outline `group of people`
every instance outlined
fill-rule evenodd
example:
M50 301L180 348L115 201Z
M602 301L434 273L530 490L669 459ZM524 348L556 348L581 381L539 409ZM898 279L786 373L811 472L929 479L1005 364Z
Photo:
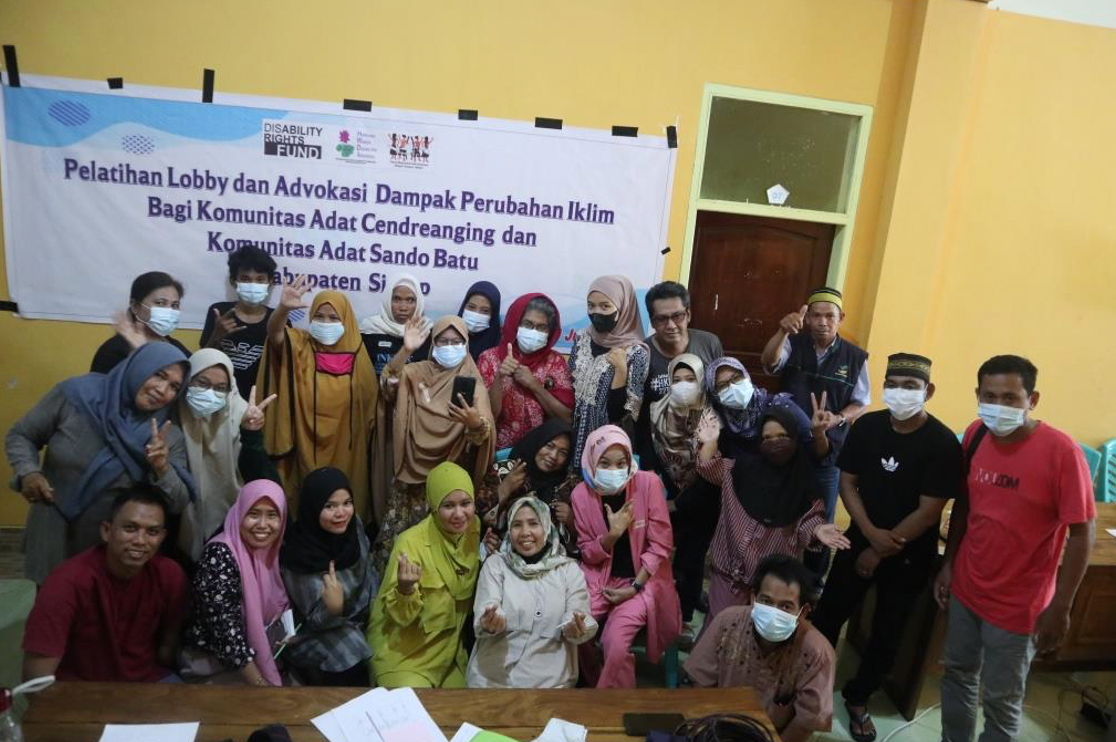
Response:
M279 287L272 257L245 246L229 256L228 280L238 299L210 307L200 349L191 355L173 336L185 290L172 276L157 272L138 276L113 336L95 353L91 373L60 382L7 432L6 449L17 489L31 505L26 528L26 574L41 587L24 636L25 675L94 680L438 687L635 687L634 641L641 635L652 663L676 642L693 648L684 670L694 685L753 685L784 740L801 740L831 724L834 651L842 627L873 583L880 592L867 652L843 692L854 740L875 739L867 701L890 669L917 598L930 584L950 616L942 697L944 740L971 739L981 679L987 729L1007 740L1017 731L1027 668L1035 652L1058 647L1092 542L1094 510L1088 469L1072 438L1030 416L1038 400L1035 366L1019 356L995 356L977 371L978 418L960 440L925 409L935 391L929 358L904 352L889 356L882 395L886 410L864 413L871 401L866 352L840 335L843 296L833 288L819 288L783 320L761 354L765 372L781 378L779 394L762 389L713 334L690 327L690 293L675 281L656 284L644 297L653 334L646 337L634 288L625 276L600 276L586 290L588 329L578 333L568 360L553 349L562 332L558 306L543 293L524 293L503 312L499 288L483 280L467 290L457 314L428 319L419 281L402 274L388 287L378 315L359 319L343 292L310 292L304 277ZM942 509L955 499L942 567L937 557ZM846 534L833 524L838 496L853 520ZM309 330L290 326L295 310L308 312Z

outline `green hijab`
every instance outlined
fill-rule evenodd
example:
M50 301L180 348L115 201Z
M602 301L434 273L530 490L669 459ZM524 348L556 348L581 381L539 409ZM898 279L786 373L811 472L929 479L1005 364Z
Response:
M453 492L463 491L473 498L474 488L471 476L462 467L450 462L444 462L431 469L426 482L426 495L430 511L426 519L428 536L435 568L444 581L450 594L457 600L470 599L474 592L480 565L479 549L480 537L480 521L475 517L464 534L450 534L442 530L438 513L442 501Z
M562 546L559 530L552 521L549 507L539 499L533 496L526 496L515 501L509 510L507 516L508 527L501 546L501 552L512 571L522 579L533 579L570 560ZM541 551L530 558L525 558L514 549L511 542L511 524L516 514L522 507L531 507L537 515L546 536L546 542Z

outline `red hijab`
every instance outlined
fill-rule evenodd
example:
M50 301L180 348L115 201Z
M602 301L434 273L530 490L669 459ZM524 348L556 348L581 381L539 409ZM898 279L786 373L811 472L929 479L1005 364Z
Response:
M502 361L507 357L509 344L512 348L514 358L533 372L538 366L546 360L561 334L561 319L556 304L543 293L528 293L516 299L509 307L502 327L501 338L498 348L499 359ZM517 332L525 311L527 304L535 298L545 299L554 308L554 320L551 325L547 344L539 350L529 354L524 354L517 344Z

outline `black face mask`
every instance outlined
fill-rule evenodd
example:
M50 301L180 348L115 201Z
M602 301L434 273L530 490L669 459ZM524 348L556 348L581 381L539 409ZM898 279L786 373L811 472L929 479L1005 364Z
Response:
M588 315L595 330L601 333L609 333L616 327L618 320L618 312L614 312L610 314L592 313Z

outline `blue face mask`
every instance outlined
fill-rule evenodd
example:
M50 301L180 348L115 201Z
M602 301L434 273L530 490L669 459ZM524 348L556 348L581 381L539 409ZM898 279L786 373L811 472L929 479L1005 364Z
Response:
M312 338L323 345L331 346L337 343L344 333L345 328L342 322L324 322L323 321L311 321L309 331Z
M623 469L598 469L594 477L594 488L599 493L605 495L613 495L624 487L630 477L630 470L627 468Z
M190 386L185 394L187 403L193 413L199 418L207 418L225 407L228 393L218 392L211 389L202 389Z
M533 353L541 349L547 345L549 338L548 334L529 328L521 327L517 329L517 343L522 352L528 354Z
M174 332L178 325L180 314L180 310L167 307L159 307L148 307L150 315L148 320L145 324L153 331L157 334L164 337L169 335Z
M477 333L485 330L490 327L491 320L490 316L469 310L465 309L461 315L470 333Z
M753 602L751 617L757 632L762 638L774 643L780 643L790 638L797 628L798 614L791 614L769 605Z
M463 343L451 345L435 346L433 353L433 359L441 366L446 369L454 368L462 363L466 355L466 346Z
M718 400L726 407L737 410L742 410L746 408L750 402L754 394L754 386L749 378L744 378L727 386L718 393Z
M236 291L239 299L247 304L254 305L259 305L265 301L270 291L270 285L251 282L247 283L238 281Z

